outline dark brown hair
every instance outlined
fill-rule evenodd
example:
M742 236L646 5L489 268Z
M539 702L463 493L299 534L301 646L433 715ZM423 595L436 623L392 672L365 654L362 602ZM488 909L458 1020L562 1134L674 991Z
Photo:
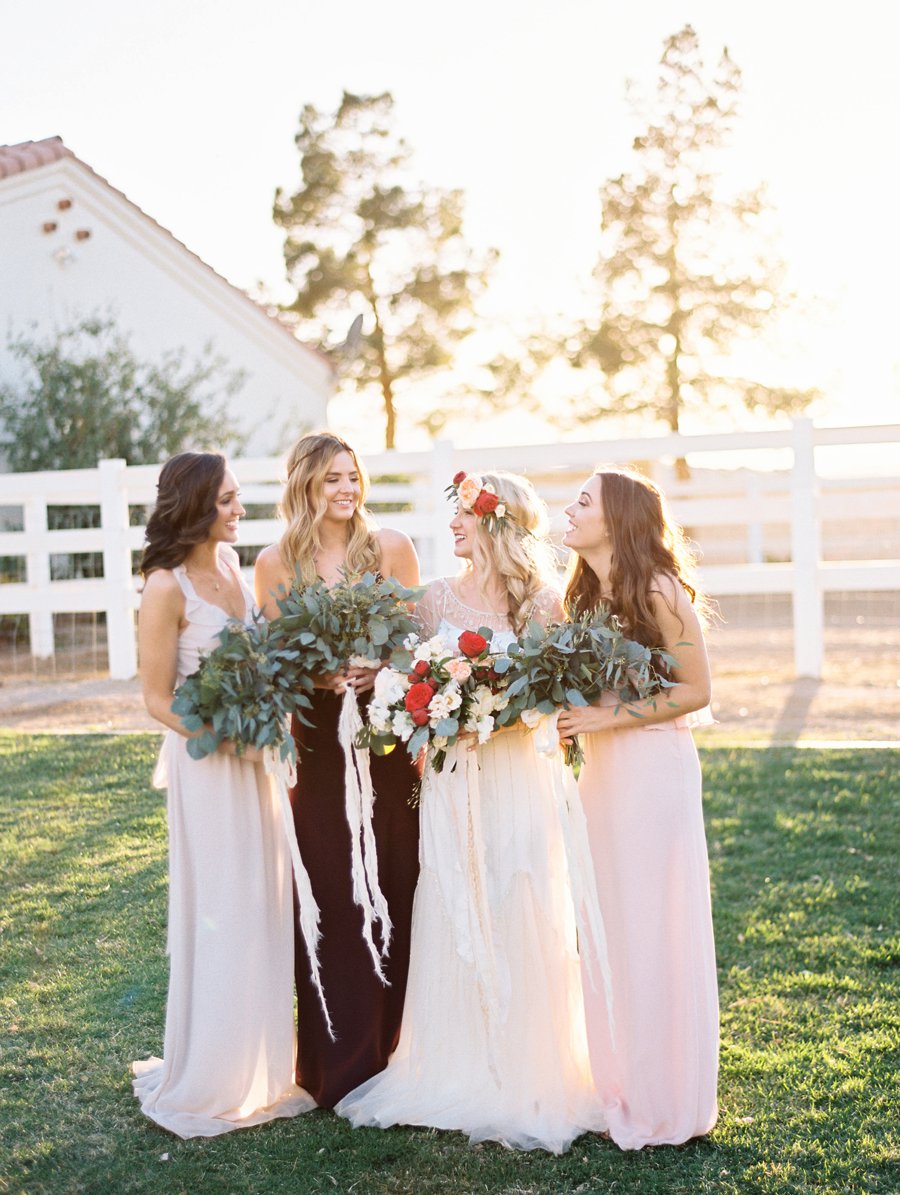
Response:
M141 559L141 573L146 577L155 569L172 568L183 562L192 547L205 541L217 516L216 504L226 467L226 460L221 454L184 452L173 457L163 465L158 481L156 506L147 523L146 540Z
M660 576L669 576L683 587L697 608L703 622L708 621L709 603L695 584L695 557L681 528L668 518L661 493L652 482L640 475L622 470L599 470L593 475L601 478L601 498L605 520L612 544L610 592L602 593L599 578L582 557L576 554L571 565L565 595L565 607L574 615L590 612L604 601L619 618L627 634L648 647L657 648L662 645L662 632L655 615L651 595Z

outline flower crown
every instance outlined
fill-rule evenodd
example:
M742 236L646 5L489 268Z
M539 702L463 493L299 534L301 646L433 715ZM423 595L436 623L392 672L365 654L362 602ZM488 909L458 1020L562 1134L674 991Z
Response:
M496 533L499 529L502 522L508 517L506 505L500 501L493 485L489 483L484 483L481 477L460 471L453 478L451 484L445 489L449 499L453 498L458 504L460 508L471 512L480 519L489 532Z

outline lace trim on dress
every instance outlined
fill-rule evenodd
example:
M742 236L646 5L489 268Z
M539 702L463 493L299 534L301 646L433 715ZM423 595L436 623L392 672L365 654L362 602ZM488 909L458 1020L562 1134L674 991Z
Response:
M427 638L435 634L442 621L455 626L476 630L482 625L498 632L511 632L509 617L495 612L487 612L468 605L455 595L449 578L443 576L432 583L416 608L415 616ZM546 619L559 609L559 593L550 586L545 586L536 595L528 616Z

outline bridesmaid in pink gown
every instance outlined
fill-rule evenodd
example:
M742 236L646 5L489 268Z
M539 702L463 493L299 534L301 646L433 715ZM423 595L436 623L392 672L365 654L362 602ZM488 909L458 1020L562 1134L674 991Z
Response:
M710 1131L717 1120L718 1000L700 769L689 726L703 720L710 694L709 670L702 632L706 603L691 583L692 558L680 529L667 520L660 493L643 477L623 471L602 471L591 476L566 512L570 522L563 542L576 553L566 592L567 609L576 614L606 603L617 613L631 636L651 647L663 647L677 658L668 698L677 704L641 702L630 709L643 715L640 722L614 703L561 711L558 724L561 737L580 736L586 753L580 784L593 855L612 978L612 1006L585 980L585 998L590 1054L595 1083L606 1108L610 1136L622 1149L681 1143Z

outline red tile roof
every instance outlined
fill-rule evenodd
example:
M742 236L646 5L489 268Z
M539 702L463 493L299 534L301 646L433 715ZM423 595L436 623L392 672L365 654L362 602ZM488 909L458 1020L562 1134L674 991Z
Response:
M216 271L137 205L68 149L58 135L38 141L28 141L12 145L0 145L0 179L41 167L65 158L73 159L149 221L169 236L207 270L238 293L256 309L266 315L302 350L313 353L333 368L332 362L326 355L314 347L305 345L296 338L291 328L280 319L276 309L260 303Z
M0 178L6 177L48 164L64 157L74 156L58 136L36 142L29 141L14 145L0 145Z

